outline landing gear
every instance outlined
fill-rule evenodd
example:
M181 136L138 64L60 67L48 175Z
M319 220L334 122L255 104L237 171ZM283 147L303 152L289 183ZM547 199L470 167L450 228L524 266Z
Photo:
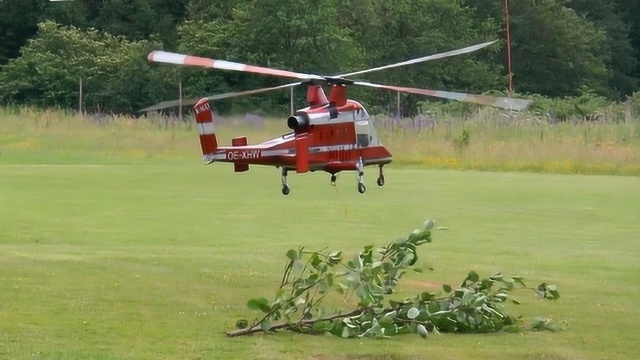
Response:
M380 165L379 168L379 176L377 180L377 185L381 187L382 186L386 183L385 182L384 176L382 171L383 165Z
M357 171L358 191L361 195L362 194L366 191L366 187L363 182L364 173L363 168L364 170L364 164L362 158L360 158L356 166Z
M330 180L330 182L331 186L335 186L336 184L337 176L336 174L332 174Z
M281 172L282 190L282 194L286 196L287 195L290 193L290 187L288 186L287 177L288 173L286 169L284 167Z

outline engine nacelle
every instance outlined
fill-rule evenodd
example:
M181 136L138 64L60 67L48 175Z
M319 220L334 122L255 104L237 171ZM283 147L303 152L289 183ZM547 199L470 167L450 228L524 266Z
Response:
M310 124L309 117L307 113L303 112L297 112L292 116L288 118L287 123L288 127L292 130L296 130L305 128L309 126Z

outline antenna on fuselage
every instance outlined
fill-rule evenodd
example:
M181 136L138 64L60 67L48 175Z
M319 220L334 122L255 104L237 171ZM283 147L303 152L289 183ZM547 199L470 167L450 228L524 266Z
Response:
M290 89L290 115L293 115L295 111L294 106L294 89L292 86Z

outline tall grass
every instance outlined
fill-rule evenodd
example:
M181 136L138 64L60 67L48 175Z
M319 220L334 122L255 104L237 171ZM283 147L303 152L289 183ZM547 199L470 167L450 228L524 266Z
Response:
M375 119L384 142L395 156L396 161L405 164L423 165L431 167L444 168L508 171L528 171L562 173L575 173L640 175L640 121L632 117L616 122L604 120L596 121L571 121L552 124L543 117L535 117L525 114L510 114L490 109L483 109L468 117L456 118L442 114L430 117L422 121L401 121L379 117Z
M489 108L484 108L468 116L456 117L446 114L438 114L418 119L393 119L380 116L374 117L373 122L382 141L392 153L396 164L423 166L434 168L603 174L640 175L640 120L629 114L621 120L573 121L552 124L544 118L523 114L509 114ZM200 149L191 117L181 122L174 118L155 116L136 118L121 116L80 116L62 111L38 110L27 108L0 108L0 162L60 163L64 162L109 163L155 161L191 161L199 158ZM228 144L233 136L246 135L250 143L262 141L288 132L284 119L265 119L238 116L233 118L217 117L215 121L220 142Z
M137 119L126 117L82 117L60 111L42 111L22 108L0 110L0 149L2 153L1 162L64 162L68 161L81 162L114 162L157 159L181 158L185 153L193 151L193 138L190 128L190 124L173 122L163 122L158 119Z

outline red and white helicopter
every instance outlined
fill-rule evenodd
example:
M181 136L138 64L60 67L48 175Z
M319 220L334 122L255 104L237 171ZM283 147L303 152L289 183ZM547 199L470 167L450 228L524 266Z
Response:
M323 76L242 64L228 61L210 59L161 51L153 51L148 56L148 61L228 70L297 79L297 82L274 87L215 95L199 99L194 108L204 163L223 162L233 163L235 172L247 171L250 165L270 165L281 169L282 194L287 195L291 192L286 178L290 170L298 173L325 171L331 175L331 184L335 185L337 172L355 170L360 194L367 190L363 180L365 166L379 166L377 185L384 186L385 180L382 169L384 165L391 163L393 157L380 141L365 108L358 102L347 98L347 86L356 85L429 96L517 110L523 109L530 104L528 100L384 85L348 79L356 75L473 52L493 44L493 41L388 65L334 76ZM209 101L253 94L293 87L307 85L307 107L297 111L287 119L287 125L292 131L274 139L255 145L248 145L246 136L233 137L231 146L219 146L216 136L212 112ZM190 103L183 100L164 102L142 110L149 111ZM329 98L326 97L323 86L330 86Z

